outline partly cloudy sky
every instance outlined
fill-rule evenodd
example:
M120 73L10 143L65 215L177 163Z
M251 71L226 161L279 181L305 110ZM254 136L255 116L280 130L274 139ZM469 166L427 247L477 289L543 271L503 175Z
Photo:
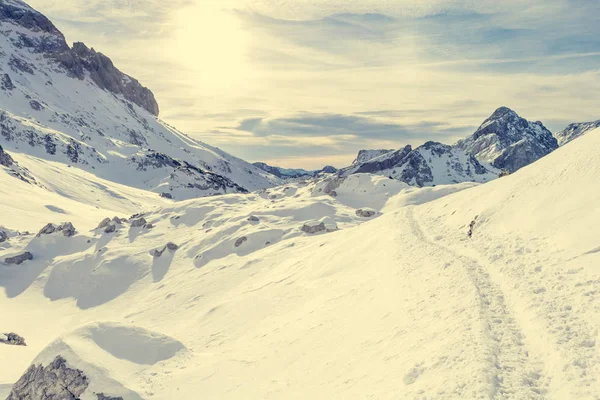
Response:
M554 132L570 123L600 119L600 1L583 0L479 1L445 0L105 0L29 0L30 4L51 18L71 41L82 41L111 57L117 66L153 90L161 108L161 118L189 134L250 161L264 161L281 166L315 168L327 164L342 166L349 164L360 148L397 148L406 144L418 145L429 139L450 143L473 132L482 121L501 105L510 107L529 120L540 120Z

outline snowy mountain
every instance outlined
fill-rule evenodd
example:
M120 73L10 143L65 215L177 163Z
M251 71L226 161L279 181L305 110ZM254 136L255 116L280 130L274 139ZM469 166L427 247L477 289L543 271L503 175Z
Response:
M376 157L379 150L367 152L361 151L354 163L350 167L340 170L339 175L344 176L359 173L371 173L386 176L416 186L433 186L443 184L450 184L469 181L474 182L485 182L495 179L498 175L499 171L491 167L483 165L472 156L451 146L435 142L428 142L414 149L409 145L397 151L380 151L384 153Z
M370 150L366 150L364 149L359 151L357 157L352 163L352 165L356 165L364 163L371 160L372 159L388 153L390 153L394 151L393 149L389 150L382 149Z
M118 70L109 58L78 42L70 48L59 30L44 16L19 0L2 0L0 4L0 69L0 143L9 154L24 153L41 159L63 163L92 173L103 179L155 192L178 200L209 195L252 191L279 183L279 179L253 166L218 149L194 140L157 118L158 106L151 91L134 79Z
M455 148L464 151L474 156L480 161L491 165L496 168L513 172L537 160L553 151L558 147L558 143L550 131L546 129L541 122L530 122L522 118L514 111L506 107L499 107L490 117L486 119L473 135L456 143Z
M15 399L48 396L69 399L197 399L200 392L206 399L289 398L594 399L600 391L598 347L600 318L600 291L598 238L600 189L600 133L599 129L504 178L483 185L469 184L416 188L384 176L362 174L289 184L247 195L232 194L173 203L134 188L102 180L82 170L16 153L13 158L20 164L41 163L40 177L71 192L49 191L16 179L0 169L0 208L3 212L0 240L0 361L0 388L0 396ZM94 194L88 189L96 184L105 186ZM335 180L335 197L328 189Z
M252 164L258 168L275 176L279 178L286 179L292 178L311 177L315 176L319 174L324 173L329 174L337 172L336 168L332 166L326 166L319 170L292 169L278 167L276 166L271 166L265 163L261 162L256 162Z
M558 142L559 146L562 146L579 137L587 133L600 127L600 120L596 121L583 123L574 123L569 125L562 131L558 132L554 135Z

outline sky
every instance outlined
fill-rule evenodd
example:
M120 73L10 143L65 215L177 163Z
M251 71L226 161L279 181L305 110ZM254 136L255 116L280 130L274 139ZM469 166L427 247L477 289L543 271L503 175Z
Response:
M161 109L160 117L185 133L249 161L262 161L285 167L319 168L326 164L342 167L351 163L359 149L394 149L409 144L417 146L431 139L450 144L470 134L499 106L508 106L530 121L540 120L554 133L570 123L600 119L600 2L588 0L494 0L64 0L28 0L29 4L49 17L65 35L69 42L81 41L110 57L117 67L153 90Z

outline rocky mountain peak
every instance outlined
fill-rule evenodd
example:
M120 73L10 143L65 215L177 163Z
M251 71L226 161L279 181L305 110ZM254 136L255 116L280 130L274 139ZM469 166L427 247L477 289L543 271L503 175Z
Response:
M493 114L484 121L474 134L458 142L455 147L476 157L479 161L490 164L497 168L513 172L529 164L546 155L558 147L558 143L549 130L539 121L531 122L519 116L515 111L503 106L495 110Z
M86 72L90 77L100 88L122 96L127 100L145 109L157 117L159 113L159 107L152 92L147 88L143 86L135 79L123 73L115 67L110 58L79 42L74 43L72 49L68 46L62 33L49 19L20 0L0 0L0 21L15 25L23 29L16 31L12 40L14 47L27 49L34 53L43 53L48 59L56 61L60 66L64 68L70 77L82 80L86 78Z

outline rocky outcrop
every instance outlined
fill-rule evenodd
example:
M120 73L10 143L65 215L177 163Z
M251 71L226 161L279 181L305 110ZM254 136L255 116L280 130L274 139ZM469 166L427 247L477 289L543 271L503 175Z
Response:
M462 150L475 157L481 162L488 163L499 169L505 169L511 173L537 160L558 148L558 143L549 130L540 122L530 122L521 117L514 111L506 107L499 107L490 117L486 119L473 135L456 143L455 148Z
M369 208L362 208L357 210L356 210L355 214L360 217L365 218L370 218L376 215L377 215L377 211L374 210Z
M82 371L68 367L64 358L57 356L51 363L46 366L41 365L32 365L14 385L7 399L8 400L23 400L27 399L36 400L78 400L88 387L89 381Z
M593 130L600 128L600 120L592 122L576 123L571 124L561 131L556 133L555 136L560 147L579 137Z
M111 219L107 217L108 218L104 218L99 224L96 229L101 229L105 228L110 224L111 220Z
M28 252L25 252L21 254L16 256L10 257L5 258L4 262L9 265L19 265L26 261L34 259L32 253Z
M0 231L0 243L4 242L8 240L8 234L5 232L1 230Z
M140 217L140 218L132 220L131 223L131 227L135 228L138 227L143 227L148 224L147 223L146 219L142 217Z
M314 234L324 232L333 232L338 230L337 224L330 218L327 217L323 219L318 221L308 221L301 227L301 231L310 234Z
M0 334L0 343L11 345L20 346L26 346L26 343L24 338L15 333L10 332L12 333Z
M13 165L14 161L10 155L4 151L1 145L0 146L0 164L1 166L10 167Z
M172 242L168 242L161 250L155 249L150 252L150 253L153 257L157 258L162 256L162 255L167 249L171 251L175 251L179 249L178 245Z
M49 223L42 228L35 237L40 237L43 235L47 235L52 234L56 232L60 232L66 237L71 237L76 234L76 230L72 223L66 222L58 226L51 223Z

